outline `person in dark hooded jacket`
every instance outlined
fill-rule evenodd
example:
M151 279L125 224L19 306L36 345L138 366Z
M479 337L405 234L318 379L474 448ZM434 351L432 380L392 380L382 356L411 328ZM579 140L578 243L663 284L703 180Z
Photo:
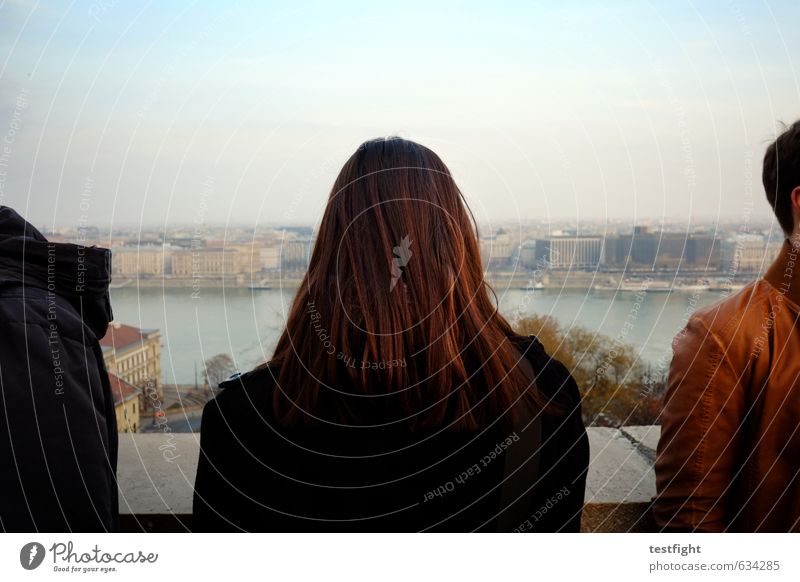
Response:
M116 480L117 438L113 399L98 340L104 335L112 315L108 292L110 277L110 250L50 242L11 208L0 206L0 531L76 532L117 530L118 523L118 499Z

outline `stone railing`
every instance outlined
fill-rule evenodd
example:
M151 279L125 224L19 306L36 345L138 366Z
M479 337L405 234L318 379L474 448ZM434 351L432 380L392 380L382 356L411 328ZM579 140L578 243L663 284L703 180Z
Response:
M152 434L120 434L119 470L121 526L124 531L171 532L188 532L191 528L192 493L198 458L199 435L190 433ZM591 451L583 521L583 531L606 532L653 531L654 527L649 512L650 501L655 493L653 465L659 433L659 426L634 426L617 429L596 427L588 429Z

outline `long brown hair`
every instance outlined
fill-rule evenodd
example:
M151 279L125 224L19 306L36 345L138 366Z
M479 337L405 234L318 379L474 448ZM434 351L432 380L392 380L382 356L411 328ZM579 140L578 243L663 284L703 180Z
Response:
M520 354L510 341L512 330L489 296L483 273L475 223L447 167L432 150L408 140L393 137L370 140L361 145L345 164L334 183L302 284L295 298L269 367L275 367L278 380L273 403L277 419L288 426L322 421L345 424L369 425L393 422L405 423L410 429L446 426L453 429L477 429L502 417L508 422L519 399L541 403L531 380L519 364Z

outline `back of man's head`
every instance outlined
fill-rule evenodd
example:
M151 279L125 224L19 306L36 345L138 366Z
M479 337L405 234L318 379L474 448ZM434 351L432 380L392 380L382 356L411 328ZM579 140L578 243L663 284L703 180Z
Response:
M796 219L793 212L792 193L795 189L800 189L800 119L790 126L768 147L764 158L762 179L767 198L774 211L778 221L787 236L791 235L795 229Z

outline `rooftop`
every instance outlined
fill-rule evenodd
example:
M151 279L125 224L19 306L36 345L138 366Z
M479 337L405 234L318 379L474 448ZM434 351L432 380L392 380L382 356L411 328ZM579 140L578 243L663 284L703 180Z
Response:
M115 375L109 372L108 374L115 405L120 404L138 396L140 392L136 387Z
M105 335L99 342L104 351L111 348L115 350L121 350L132 345L142 343L147 336L158 330L146 329L141 329L128 325L115 322L110 322Z

